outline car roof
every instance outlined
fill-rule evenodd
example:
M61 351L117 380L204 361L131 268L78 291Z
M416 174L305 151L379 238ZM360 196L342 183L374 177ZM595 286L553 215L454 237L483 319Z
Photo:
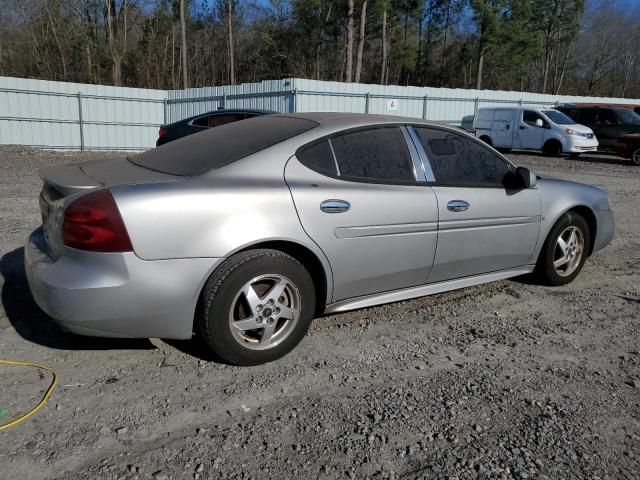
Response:
M408 117L393 115L373 114L342 112L299 112L301 113L280 114L272 115L275 117L289 117L312 121L317 123L322 130L332 131L374 125L387 124L406 124L421 125L447 128L453 130L457 129L445 123L434 121L430 121L413 117Z

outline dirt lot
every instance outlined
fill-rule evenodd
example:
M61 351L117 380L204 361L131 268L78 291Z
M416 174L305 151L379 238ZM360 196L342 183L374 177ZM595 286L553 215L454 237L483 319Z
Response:
M539 287L527 279L505 281L454 292L317 319L305 341L291 354L275 364L239 369L214 362L193 342L102 340L64 334L32 303L22 268L24 237L39 224L37 167L102 155L50 153L7 147L0 151L0 237L2 305L0 312L0 358L26 360L51 366L61 380L49 403L29 421L0 433L0 478L140 479L225 478L445 478L632 479L640 476L640 168L610 156L572 160L513 154L511 158L541 174L590 183L607 189L618 223L613 244L590 259L574 284L558 288ZM50 379L28 368L0 366L0 404L11 416L35 403Z

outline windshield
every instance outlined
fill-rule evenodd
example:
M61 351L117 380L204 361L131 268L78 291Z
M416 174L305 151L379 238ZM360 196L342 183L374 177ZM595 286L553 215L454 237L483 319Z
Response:
M556 110L545 110L541 112L546 115L552 122L558 125L568 125L575 124L575 121L563 113Z
M176 140L160 147L129 157L131 163L156 171L173 175L186 176L196 176L229 164L305 132L317 126L317 122L299 118L274 115L269 115L239 121L212 128L196 134Z
M640 124L640 116L631 110L625 108L615 109L615 110L620 120L625 124Z

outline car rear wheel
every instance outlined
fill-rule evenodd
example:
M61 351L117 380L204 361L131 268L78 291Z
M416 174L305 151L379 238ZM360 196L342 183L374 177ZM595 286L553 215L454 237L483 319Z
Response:
M537 273L543 282L552 285L564 285L570 283L580 272L586 259L591 241L589 228L583 217L574 212L566 212L554 226L548 236L539 257L537 268Z
M632 153L631 158L632 163L637 166L640 166L640 148L638 148Z
M307 270L295 258L276 250L259 249L240 253L229 258L214 272L207 282L203 291L196 319L199 332L208 346L225 361L237 365L254 365L273 361L287 354L302 340L310 325L315 308L315 292L313 282Z

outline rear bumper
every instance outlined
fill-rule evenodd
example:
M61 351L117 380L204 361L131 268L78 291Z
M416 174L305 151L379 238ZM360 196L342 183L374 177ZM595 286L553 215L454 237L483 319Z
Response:
M57 261L47 255L42 228L38 228L30 236L25 247L25 269L30 288L36 303L64 329L76 333L93 336L146 338L151 337L186 339L191 337L196 304L202 287L210 273L221 260L209 258L177 259L149 261L142 260L133 253L94 253L65 248L64 253Z
M564 149L565 153L574 153L595 152L597 149L599 144L596 138L590 139L569 137L565 141Z

